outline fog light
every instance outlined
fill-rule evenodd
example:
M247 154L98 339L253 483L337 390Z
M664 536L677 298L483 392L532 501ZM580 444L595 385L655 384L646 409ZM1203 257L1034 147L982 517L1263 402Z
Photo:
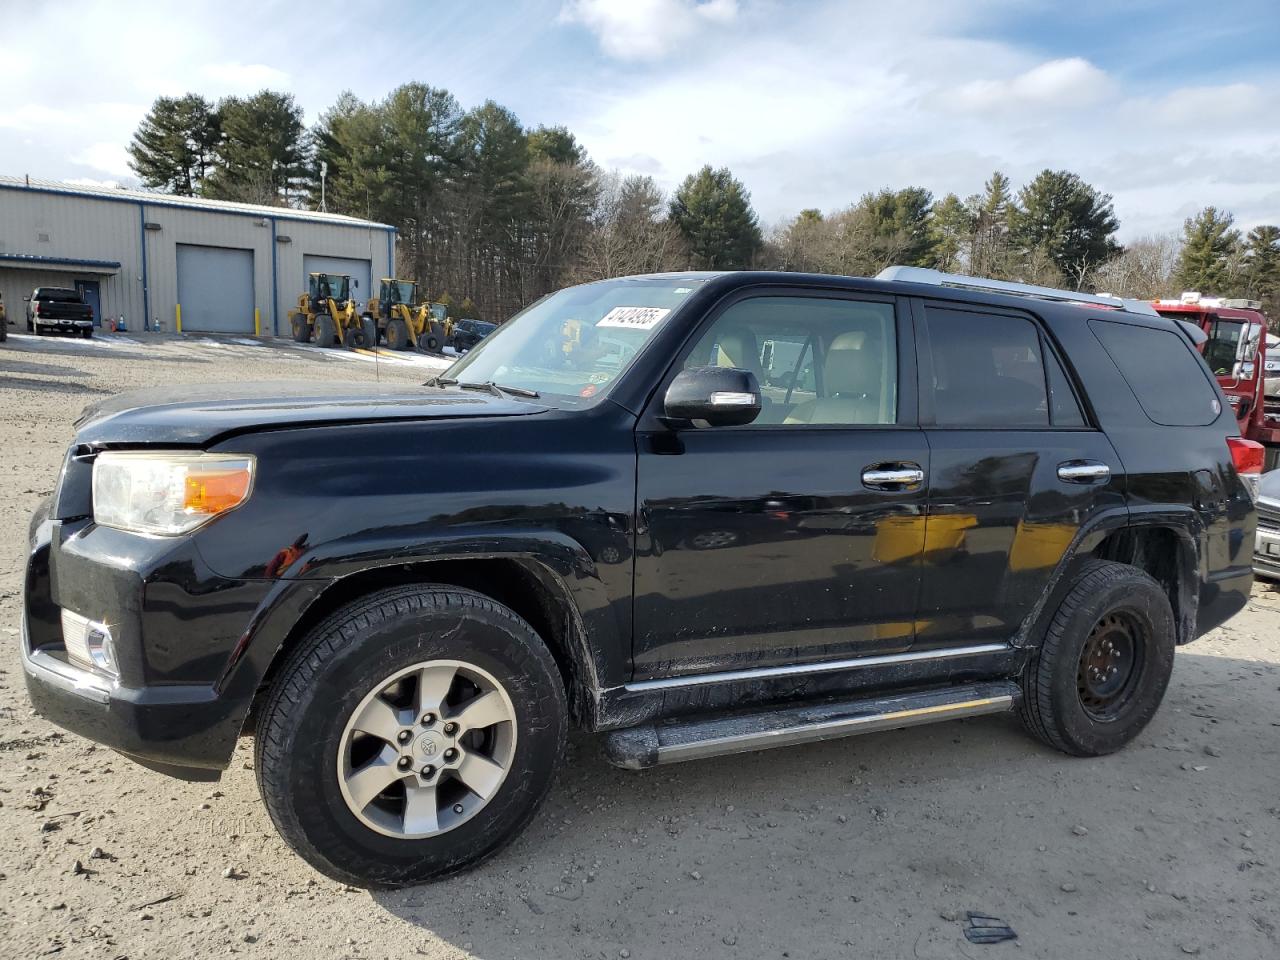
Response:
M87 618L63 608L61 615L63 638L69 659L79 666L94 670L115 678L119 675L113 636L107 624Z

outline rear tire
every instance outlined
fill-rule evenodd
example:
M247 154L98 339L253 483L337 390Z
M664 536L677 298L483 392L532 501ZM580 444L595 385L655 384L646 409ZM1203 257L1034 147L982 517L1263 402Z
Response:
M269 691L257 723L255 774L270 817L286 842L320 872L343 883L384 889L416 884L464 870L497 852L525 827L548 792L563 752L567 723L566 696L559 671L545 644L527 623L508 608L475 592L447 586L413 585L383 590L342 608L312 630L288 658ZM496 715L465 712L487 695ZM452 670L442 684L422 679L439 675L442 667Z
M318 346L325 347L333 347L337 340L336 326L332 318L328 316L317 316L314 323L315 331L315 341Z
M366 336L363 327L350 327L343 333L343 345L349 349L359 349L363 348L367 345Z
M400 351L408 349L409 343L409 334L406 324L402 319L394 318L387 323L386 330L386 338L388 347L393 350Z
M377 324L374 318L369 315L365 315L362 319L362 327L365 339L365 346L370 349L377 348L379 336Z
M1153 717L1169 684L1176 645L1176 625L1167 595L1153 578L1135 567L1107 561L1089 561L1053 616L1040 646L1033 653L1022 680L1021 720L1032 735L1065 753L1077 756L1099 756L1115 752L1133 740Z
M86 328L81 331L81 334L84 339L91 339L93 336L93 330L90 328Z
M307 321L306 317L297 314L291 315L291 334L293 342L302 343L307 343L311 338L311 333L310 326Z

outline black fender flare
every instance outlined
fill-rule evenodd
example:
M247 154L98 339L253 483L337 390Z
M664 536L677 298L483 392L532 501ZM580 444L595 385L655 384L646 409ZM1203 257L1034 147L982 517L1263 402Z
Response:
M1025 618L1011 641L1013 647L1029 648L1038 643L1046 623L1073 580L1075 572L1110 535L1122 530L1163 529L1172 532L1177 539L1178 551L1175 559L1177 603L1173 612L1178 628L1177 642L1181 645L1194 640L1199 602L1199 585L1205 573L1202 546L1204 525L1200 515L1191 507L1182 508L1160 505L1118 507L1098 513L1082 524L1060 559L1036 604Z

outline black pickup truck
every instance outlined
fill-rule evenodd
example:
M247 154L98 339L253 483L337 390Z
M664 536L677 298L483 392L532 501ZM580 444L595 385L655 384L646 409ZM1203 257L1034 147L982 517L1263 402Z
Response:
M63 332L77 334L87 339L93 336L94 320L92 307L84 303L82 296L75 289L50 287L35 288L29 297L24 298L27 302L27 330L38 335L48 332Z
M40 715L170 775L216 779L243 732L256 736L255 772L270 816L288 843L323 873L350 883L393 887L447 875L491 855L531 820L561 761L570 722L602 735L608 759L629 769L1012 710L1034 737L1073 757L1109 754L1139 736L1162 700L1178 648L1235 615L1249 599L1262 445L1246 439L1189 334L1175 321L1113 299L896 267L875 280L773 273L680 274L605 280L543 298L425 386L284 382L175 387L105 398L81 416L54 492L31 524L21 645L30 698ZM1114 778L1119 767L1082 766L1062 777Z

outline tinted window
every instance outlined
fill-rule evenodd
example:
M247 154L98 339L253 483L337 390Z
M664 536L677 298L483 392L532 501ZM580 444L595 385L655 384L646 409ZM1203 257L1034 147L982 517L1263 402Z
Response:
M892 304L811 297L762 297L744 300L726 309L703 335L685 360L685 367L722 366L748 370L756 375L762 389L762 411L755 424L799 426L826 424L860 425L894 423L896 419L896 388L897 358L894 313Z
M1202 365L1183 336L1176 332L1092 319L1090 325L1124 377L1147 416L1157 424L1173 426L1193 426L1209 424L1216 420L1221 410L1217 395Z
M53 302L80 302L80 295L73 289L54 288L38 288L34 299Z
M1038 330L1030 320L1018 317L929 308L927 316L933 366L935 423L948 426L1040 427L1049 425L1049 410Z
M1049 350L1045 362L1048 379L1052 423L1056 426L1074 427L1086 425L1082 410L1073 391L1066 373L1055 355Z

